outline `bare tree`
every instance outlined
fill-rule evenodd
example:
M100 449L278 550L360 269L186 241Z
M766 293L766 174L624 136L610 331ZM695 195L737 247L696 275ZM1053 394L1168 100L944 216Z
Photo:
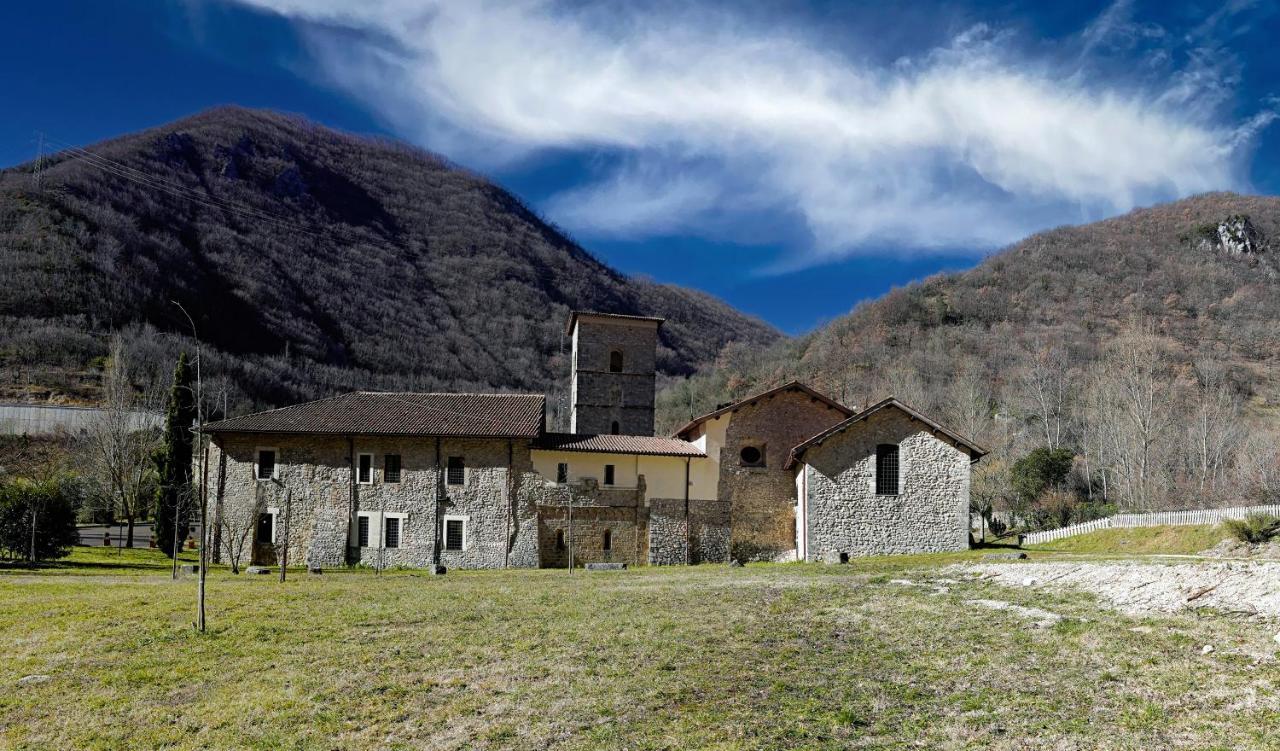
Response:
M1246 430L1241 420L1241 403L1228 384L1220 366L1212 362L1201 362L1196 364L1197 381L1195 407L1187 426L1188 462L1189 473L1193 479L1201 501L1208 497L1218 496L1227 480L1229 468L1238 447L1246 436Z
M255 484L254 503L248 506L224 505L217 519L221 529L221 541L224 552L233 574L238 574L247 550L251 550L255 531L259 517L267 509L260 485Z
M103 489L102 497L113 517L126 520L128 525L125 546L133 545L135 523L149 508L152 495L150 491L154 469L153 457L160 444L161 436L159 430L145 419L145 414L154 411L156 402L146 394L137 394L130 381L126 351L119 335L111 340L109 360L104 374L102 407L88 426L83 439L91 472Z
M1114 341L1096 370L1093 386L1092 420L1104 453L1104 471L1110 470L1120 485L1121 499L1128 508L1138 511L1150 510L1163 498L1162 494L1168 487L1168 461L1171 456L1169 434L1173 424L1173 400L1175 391L1163 341L1148 329L1125 334Z
M1073 399L1072 374L1066 354L1061 348L1037 346L1031 354L1029 362L1020 379L1020 395L1024 412L1035 420L1046 447L1054 449L1062 445Z

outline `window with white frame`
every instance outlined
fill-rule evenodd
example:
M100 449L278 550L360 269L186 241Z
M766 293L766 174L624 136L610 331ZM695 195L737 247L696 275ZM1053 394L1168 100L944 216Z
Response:
M408 523L408 514L403 512L377 511L359 511L356 519L351 544L361 548L382 548L395 549L403 546Z
M263 481L272 480L278 478L278 449L271 447L258 447L256 451L254 472L256 480Z
M358 455L357 482L360 484L373 484L373 454L362 453Z
M274 545L277 541L277 518L279 514L279 509L274 507L269 507L258 515L256 534L256 544L261 545Z
M445 516L443 520L444 530L444 546L446 551L466 551L468 542L467 536L469 517L461 516Z

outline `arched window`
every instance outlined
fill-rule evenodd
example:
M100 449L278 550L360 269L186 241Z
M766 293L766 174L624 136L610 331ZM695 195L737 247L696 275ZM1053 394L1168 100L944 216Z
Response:
M605 551L611 551L612 547L612 534L610 529L606 529L603 534L602 549Z
M618 421L613 421L611 424L611 434L616 435L620 434L620 425Z
M555 544L557 550L565 550L565 535L564 530L557 530L556 535L556 540Z
M894 444L879 444L876 448L876 466L875 486L877 495L899 495L899 446Z
M617 349L610 352L609 359L609 372L620 373L623 371L623 353Z

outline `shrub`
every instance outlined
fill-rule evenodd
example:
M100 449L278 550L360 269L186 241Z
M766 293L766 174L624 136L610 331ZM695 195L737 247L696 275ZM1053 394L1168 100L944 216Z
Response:
M0 484L0 556L32 562L64 557L78 540L76 521L81 495L79 483L68 478L38 482L24 479L15 479Z
M1252 544L1259 544L1269 542L1280 534L1280 518L1270 514L1252 513L1241 520L1229 519L1223 522L1224 527L1233 538L1241 542Z

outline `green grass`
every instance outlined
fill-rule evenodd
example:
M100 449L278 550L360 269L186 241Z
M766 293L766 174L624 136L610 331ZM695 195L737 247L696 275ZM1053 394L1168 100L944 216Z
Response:
M979 554L868 559L844 567L799 564L654 568L602 573L551 571L450 572L446 577L344 570L287 581L210 571L210 633L193 632L194 579L169 580L159 555L141 550L111 576L78 576L75 563L34 577L16 569L0 573L0 748L506 749L1057 748L1276 748L1280 726L1272 626L1209 615L1137 621L1101 607L1088 595L1053 595L973 583L949 584L949 591L891 583L939 576L939 567ZM1054 629L1032 630L1016 614L965 605L977 597L1045 608L1070 617ZM75 558L97 574L105 552L82 549ZM46 673L50 681L19 687L19 678ZM1199 654L1205 642L1218 646L1212 655Z
M1027 546L1028 550L1046 552L1081 553L1104 555L1141 555L1164 554L1190 555L1199 553L1211 548L1228 537L1227 532L1219 525L1187 525L1183 526L1167 526L1105 529L1038 545Z

